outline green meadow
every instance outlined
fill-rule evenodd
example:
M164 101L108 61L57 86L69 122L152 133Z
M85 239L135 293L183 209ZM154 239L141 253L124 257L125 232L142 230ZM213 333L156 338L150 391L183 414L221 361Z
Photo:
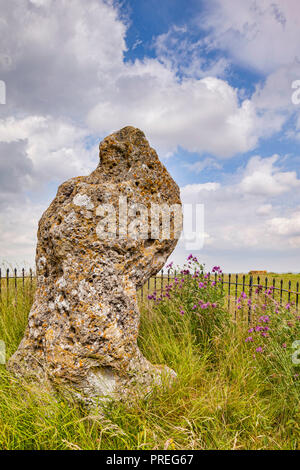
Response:
M58 394L54 395L47 387L17 379L6 371L5 365L0 365L0 449L105 449L109 450L168 449L300 449L300 368L295 341L300 340L299 318L293 305L287 308L263 292L253 294L252 305L256 312L251 324L247 323L249 296L242 297L237 305L239 312L245 312L244 321L238 321L228 309L228 298L219 281L215 285L209 284L202 273L197 277L183 276L177 281L163 282L163 291L158 289L155 298L140 300L141 316L139 346L145 356L154 364L166 364L177 372L177 381L156 389L147 397L135 396L124 402L110 402L102 409L86 409L77 403L68 401ZM33 297L32 287L27 279L18 286L18 295L11 287L8 294L3 280L0 310L0 339L5 342L7 358L15 351L23 335Z

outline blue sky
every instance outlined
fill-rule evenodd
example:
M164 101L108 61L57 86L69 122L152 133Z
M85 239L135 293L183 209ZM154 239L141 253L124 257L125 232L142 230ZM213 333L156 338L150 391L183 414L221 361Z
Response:
M299 173L300 105L292 101L292 83L300 78L300 8L298 0L243 0L159 0L87 1L25 0L0 0L0 78L7 86L6 105L0 105L0 262L5 263L34 265L37 221L55 195L58 184L71 177L88 173L97 165L99 140L127 124L141 128L180 187L183 203L203 203L205 208L205 245L195 254L209 266L222 265L225 271L239 272L251 269L300 272L300 177ZM171 258L181 264L189 253L181 241Z

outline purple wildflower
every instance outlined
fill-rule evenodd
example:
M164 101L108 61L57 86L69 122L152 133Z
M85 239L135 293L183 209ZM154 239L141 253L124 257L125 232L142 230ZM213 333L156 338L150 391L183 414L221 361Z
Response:
M246 342L253 342L253 338L254 337L250 336L246 338L245 341Z

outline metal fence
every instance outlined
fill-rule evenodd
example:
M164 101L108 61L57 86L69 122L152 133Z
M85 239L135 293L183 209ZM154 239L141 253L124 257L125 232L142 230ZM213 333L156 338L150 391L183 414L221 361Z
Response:
M216 281L220 283L223 290L226 294L226 300L228 308L232 310L236 317L237 309L237 300L243 291L250 301L257 290L261 291L264 296L266 290L272 290L271 296L281 306L288 304L293 305L296 311L299 312L299 289L300 277L295 280L271 277L267 275L263 277L243 274L216 274L208 274L208 282ZM17 299L20 295L33 297L36 281L35 274L32 268L26 271L24 268L20 270L14 269L0 269L0 301L7 299L7 301L13 296ZM184 276L181 272L177 272L173 270L163 271L149 279L145 285L139 290L139 298L143 301L149 301L148 296L154 292L163 293L165 287L176 278L181 278ZM252 308L251 301L248 310L248 321L251 322Z
M16 302L20 297L28 298L30 302L33 298L36 282L35 274L31 268L27 272L24 268L19 271L15 268L16 269L8 269L4 270L0 268L0 303L6 300L7 304L13 297Z
M253 306L252 301L255 294L258 293L261 297L267 298L268 290L272 299L277 301L279 306L285 306L289 304L293 307L296 312L299 312L299 298L300 292L299 290L300 278L299 274L299 280L284 279L280 279L270 276L265 277L241 274L212 274L208 273L208 282L219 282L223 291L226 295L226 301L228 310L233 314L235 319L237 319L238 304L237 302L240 295L244 292L250 301L247 307L247 319L250 324L253 316ZM183 276L180 271L177 275L176 271L169 271L165 274L162 270L160 274L148 280L147 284L142 287L140 294L142 300L148 300L148 295L155 291L162 294L165 286L169 284L175 278L179 278ZM245 307L242 312L245 313Z

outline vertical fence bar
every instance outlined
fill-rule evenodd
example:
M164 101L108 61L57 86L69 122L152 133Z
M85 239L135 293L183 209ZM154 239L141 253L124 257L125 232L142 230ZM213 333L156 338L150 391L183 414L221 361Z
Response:
M246 277L244 273L243 275L242 280L242 292L246 292L245 291ZM244 308L242 308L242 319L244 316Z
M288 303L290 303L291 297L291 281L289 281L288 286Z
M275 299L275 295L276 285L276 281L274 277L273 279L272 285L273 287L273 291L272 296L273 294L273 299Z
M6 274L6 287L7 293L6 291L7 297L7 306L9 302L9 269L7 269Z
M231 298L230 300L231 288L231 274L230 272L228 279L228 309L230 308Z
M297 290L296 297L296 310L298 314L299 300L299 282L297 282L296 287L296 292Z
M221 283L222 293L224 289L224 273L222 271L221 281Z
M238 292L238 274L236 274L235 279L235 300L237 300Z
M253 281L253 277L254 276L250 275L249 284L249 299L250 301L248 311L248 324L252 323L251 322L252 306L252 297Z
M163 269L162 268L161 275L161 298L163 295L163 287L164 273Z
M168 270L168 282L167 280L169 286L170 282L170 267Z
M265 304L267 301L267 297L268 283L268 279L266 276L265 281Z
M283 281L281 278L280 283L280 306L282 306L283 289Z
M25 270L26 269L22 268L22 289L23 305L25 302Z
M17 282L17 270L15 267L14 272L14 280L15 296L15 310L17 310L17 299L18 295Z
M237 315L237 304L238 288L238 274L236 274L235 279L235 308L234 317L236 321Z

